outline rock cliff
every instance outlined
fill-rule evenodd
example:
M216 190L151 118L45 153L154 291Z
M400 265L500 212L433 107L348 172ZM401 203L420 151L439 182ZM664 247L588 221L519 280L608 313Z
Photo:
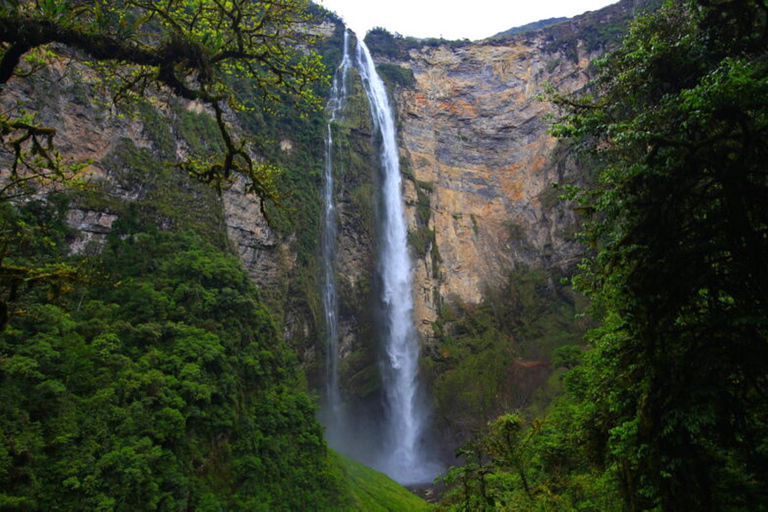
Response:
M305 300L299 307L287 296L295 287L297 267L307 265L307 256L298 264L300 230L285 220L293 211L294 204L288 200L285 210L272 226L264 218L260 199L245 193L243 182L236 181L218 197L213 190L199 184L171 165L179 159L220 143L212 113L199 103L179 100L163 90L135 103L125 102L118 106L112 105L110 92L103 87L104 79L78 61L78 55L71 59L56 61L29 77L12 79L4 88L1 106L10 111L21 106L43 124L56 129L55 146L65 163L90 162L85 172L89 177L86 189L73 193L68 219L75 231L69 247L73 253L99 253L116 220L125 218L131 204L136 205L161 228L195 229L206 223L206 229L220 232L215 236L238 254L252 277L260 286L265 299L276 313L290 338L307 337L315 329L313 315ZM247 116L228 115L239 133L264 138L273 154L265 155L286 168L285 182L295 179L296 175L306 176L303 185L313 192L320 181L312 170L320 165L322 155L315 154L322 145L318 119L322 119L322 112L314 113L312 119L302 120L286 107L286 111L271 115L257 111ZM338 46L332 39L339 26L332 15L327 21L311 28L323 45ZM174 200L190 203L196 214L181 218L174 209ZM309 224L309 237L314 236L311 222L300 219L294 224ZM287 194L297 191L288 183L280 183Z
M554 108L542 98L548 84L561 91L577 91L587 84L590 67L635 10L635 2L626 1L602 10L536 30L478 42L416 41L372 33L371 45L377 59L389 66L407 70L413 76L407 85L394 87L398 110L401 156L408 179L406 186L409 223L416 259L416 314L422 334L429 338L442 303L456 301L473 305L482 301L488 288L502 283L509 271L523 265L562 275L570 272L580 257L580 249L574 238L577 220L572 210L556 198L560 193L552 184L574 183L582 178L573 158L547 131L548 118Z

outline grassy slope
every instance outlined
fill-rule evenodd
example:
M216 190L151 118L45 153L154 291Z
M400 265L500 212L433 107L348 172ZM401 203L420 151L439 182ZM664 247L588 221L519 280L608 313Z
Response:
M367 467L349 458L339 454L335 454L345 479L348 483L351 500L349 510L363 510L368 512L385 511L424 511L433 510L432 506L385 475Z

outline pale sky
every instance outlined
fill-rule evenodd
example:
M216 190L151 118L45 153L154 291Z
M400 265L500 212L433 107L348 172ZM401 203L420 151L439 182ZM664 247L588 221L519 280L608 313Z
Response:
M319 4L339 15L352 30L362 36L371 28L381 26L393 33L421 38L469 39L474 40L486 38L511 28L532 22L555 17L570 17L615 3L619 0L372 0L314 0Z

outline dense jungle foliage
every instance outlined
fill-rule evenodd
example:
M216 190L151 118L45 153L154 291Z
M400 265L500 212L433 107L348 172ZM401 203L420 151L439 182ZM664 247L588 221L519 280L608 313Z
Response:
M588 350L562 350L556 353L565 392L540 419L525 412L503 415L489 426L489 431L461 450L467 464L450 472L451 490L444 507L459 510L578 510L751 511L768 509L768 374L765 363L768 359L768 176L768 5L764 0L696 1L667 2L657 13L637 17L622 46L602 61L590 96L552 96L566 114L554 133L571 140L595 166L594 186L570 192L589 221L582 236L591 252L574 283L592 299L593 314L600 324L588 334Z
M23 314L17 314L0 338L2 393L0 472L2 508L90 510L205 509L298 509L309 500L327 508L338 499L341 483L329 464L313 403L302 388L295 362L237 259L191 232L163 232L139 222L136 215L117 221L103 254L88 261L90 281L55 301L42 287L24 295ZM38 242L27 261L56 257L68 234L61 216L63 211L34 201L14 213L6 211L3 219L25 224Z
M70 267L78 278L53 289L50 284L27 286L19 294L16 314L0 337L0 433L0 510L427 510L427 503L383 475L326 450L314 400L310 397L293 351L282 340L271 315L246 273L209 223L174 223L194 230L157 229L156 214L166 204L154 194L128 205L97 256L67 256L66 249L74 233L65 222L71 193L53 195L2 211L3 234L24 232L26 243L18 245L12 263L40 269ZM190 190L172 193L177 208L189 207ZM208 200L209 212L215 219L215 202Z

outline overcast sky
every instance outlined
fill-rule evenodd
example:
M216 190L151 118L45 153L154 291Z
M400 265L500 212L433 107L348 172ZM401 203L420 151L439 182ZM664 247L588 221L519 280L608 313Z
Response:
M421 38L432 37L450 39L467 39L474 40L486 38L513 27L553 17L569 17L614 3L619 0L372 0L314 0L326 8L338 14L352 30L361 35L374 27L383 27L394 33Z

